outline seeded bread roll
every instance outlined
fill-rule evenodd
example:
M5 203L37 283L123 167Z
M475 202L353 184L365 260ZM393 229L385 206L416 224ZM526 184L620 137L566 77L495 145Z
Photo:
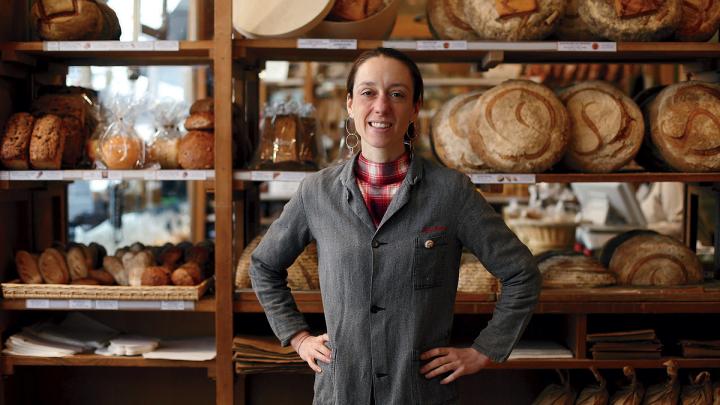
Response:
M200 112L194 113L187 117L184 124L185 128L189 131L198 130L213 130L214 126L214 114L211 110L207 112Z
M564 163L571 169L584 172L605 173L620 169L633 159L641 147L645 130L642 113L634 101L610 84L598 81L589 81L572 86L558 94L568 110L572 125L570 145L564 157Z
M65 255L58 250L53 248L47 248L41 255L38 261L38 266L43 279L46 284L67 284L70 280L69 271L66 262Z
M470 143L475 153L492 169L502 172L543 172L560 160L569 145L570 122L566 108L553 92L545 86L526 80L509 80L483 93L475 105L475 124L472 128L475 133L470 135Z
M514 41L535 40L543 39L553 33L564 14L565 8L565 0L536 0L537 7L533 11L519 13L501 17L496 8L496 0L465 0L465 15L469 23L480 39L489 40Z
M7 123L5 134L0 145L0 160L4 166L10 169L21 170L27 170L29 167L29 159L28 152L33 128L35 120L33 116L28 113L22 112L11 115Z
M642 13L619 16L613 5L614 3L607 0L581 0L579 4L579 14L592 32L599 36L615 41L657 41L667 38L673 34L679 25L682 17L681 0L666 0L651 4L642 4L650 7L650 11ZM629 2L623 1L618 3L624 4Z
M36 169L60 169L62 158L64 152L66 131L63 129L62 120L59 116L48 114L36 120L31 137L29 151L29 158L32 167Z
M82 246L74 246L68 250L67 255L67 262L70 272L70 276L73 281L80 279L87 278L89 269L85 252Z
M440 39L459 40L475 40L479 37L468 23L466 17L463 0L427 0L427 9L428 23L430 30L436 38Z
M25 251L21 250L15 254L15 262L18 274L22 282L26 284L43 284L43 279L38 267L38 257Z
M438 111L432 119L431 142L435 153L440 161L446 166L457 170L469 172L483 170L488 168L477 154L472 149L469 138L476 133L470 130L476 120L473 114L475 105L482 92L472 92L457 96L446 102Z
M179 141L178 148L178 164L184 169L212 169L214 166L214 136L212 132L198 131L190 131Z
M720 0L682 0L682 18L679 26L674 35L675 39L682 41L704 42L710 40L717 31L720 24Z
M720 171L720 137L717 133L720 129L720 85L713 83L690 81L675 84L667 87L660 92L650 104L646 118L649 122L650 140L664 160L675 170L691 172L705 172Z

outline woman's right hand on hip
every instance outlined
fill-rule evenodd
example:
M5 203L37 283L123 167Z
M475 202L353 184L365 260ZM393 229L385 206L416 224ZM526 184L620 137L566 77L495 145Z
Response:
M306 330L295 335L291 340L291 344L302 360L306 361L310 367L312 369L317 373L323 372L317 363L318 360L328 364L330 363L332 354L330 349L325 344L325 342L329 341L329 336L325 334L318 336L313 336Z

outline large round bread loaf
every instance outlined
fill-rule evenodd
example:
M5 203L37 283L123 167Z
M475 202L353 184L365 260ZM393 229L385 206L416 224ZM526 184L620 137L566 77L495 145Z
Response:
M118 40L121 34L121 29L115 12L108 6L95 0L76 0L70 1L42 0L36 0L31 9L31 21L41 39L58 41L67 40Z
M427 0L427 15L429 27L434 36L440 39L459 40L474 40L478 38L477 34L467 22L464 7L465 0Z
M720 171L720 84L691 81L675 84L667 87L659 93L649 106L649 111L646 117L649 121L651 140L668 165L677 171L698 172Z
M492 169L505 172L543 172L560 160L567 148L569 140L570 122L566 108L553 92L546 86L525 80L509 80L487 91L479 98L474 110L475 122L473 129L477 133L471 134L470 142L475 153Z
M536 0L537 8L533 12L505 17L501 17L496 9L496 0L465 0L465 14L469 24L481 39L512 41L535 40L543 39L553 33L565 11L565 0Z
M468 138L476 133L470 130L475 120L473 114L474 106L482 92L471 92L454 97L445 103L438 111L432 119L431 142L435 153L438 158L445 166L462 171L475 171L487 169L481 158L473 151Z
M670 286L701 282L703 278L702 267L696 255L692 251L675 239L665 235L644 233L640 233L623 242L615 249L609 263L609 270L617 274L618 284L625 285L647 285Z
M556 30L555 35L557 38L563 41L589 41L598 39L598 36L592 32L586 23L580 17L578 9L579 5L579 0L568 0L566 6L564 14Z
M589 26L592 32L602 37L617 41L657 41L671 36L679 25L682 15L681 0L664 0L656 3L659 7L652 12L639 14L631 17L621 17L617 14L612 1L604 0L580 0L579 7L579 13L584 22ZM645 3L649 0L641 0Z
M720 0L682 0L682 17L681 22L674 36L677 40L684 41L695 41L702 42L707 41L717 32L720 25Z
M642 111L645 125L645 135L640 149L636 157L636 162L649 171L671 171L672 169L664 160L662 156L653 143L650 133L651 124L649 120L649 106L657 96L666 86L655 86L642 91L635 96L634 100Z
M616 275L608 271L601 265L597 259L572 252L547 252L537 257L538 266L543 278L543 287L548 288L587 288L607 286L616 284Z
M572 125L569 148L564 157L564 163L573 170L600 173L607 173L621 168L634 158L641 146L644 134L644 122L642 114L635 102L618 89L608 83L597 81L589 81L572 86L561 92L559 96L567 107Z

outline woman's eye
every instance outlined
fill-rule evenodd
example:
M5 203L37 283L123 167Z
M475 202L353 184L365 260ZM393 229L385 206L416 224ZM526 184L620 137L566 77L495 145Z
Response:
M404 96L405 95L401 92L392 92L391 95L394 98L403 98Z
M359 93L363 96L368 96L372 94L373 93L369 90L364 90Z

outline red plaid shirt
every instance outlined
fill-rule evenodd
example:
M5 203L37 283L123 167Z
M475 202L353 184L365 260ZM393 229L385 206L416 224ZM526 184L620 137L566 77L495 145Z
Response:
M405 153L401 157L394 161L385 163L378 163L367 160L362 154L358 157L355 172L358 186L362 194L365 204L376 227L379 225L386 211L407 173L410 161L409 155Z

